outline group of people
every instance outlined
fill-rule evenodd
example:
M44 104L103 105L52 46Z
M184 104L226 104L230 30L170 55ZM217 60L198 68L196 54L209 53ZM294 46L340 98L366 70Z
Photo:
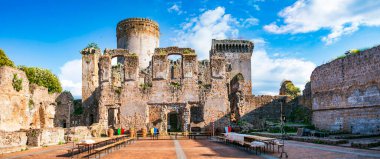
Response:
M157 128L151 128L150 131L152 139L158 139L159 129Z

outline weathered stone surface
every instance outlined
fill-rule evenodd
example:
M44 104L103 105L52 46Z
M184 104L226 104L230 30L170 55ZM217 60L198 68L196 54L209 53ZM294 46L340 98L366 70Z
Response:
M74 105L73 101L74 99L70 92L63 92L57 97L56 102L57 102L56 111L54 119L54 126L56 127L60 127L65 128L70 127L70 123L69 121L73 119L70 119L70 115L74 112Z
M7 153L15 151L18 151L26 146L27 140L26 132L6 132L0 131L0 153Z
M31 96L29 92L29 83L26 76L24 72L20 70L6 66L2 66L0 69L0 111L1 109L0 118L0 131L17 131L21 129L28 129L29 127L30 113L29 100ZM22 88L18 93L12 85L12 81L14 77L15 75L22 80Z
M317 67L313 72L311 78L312 105L313 111L313 122L317 128L340 132L360 133L369 134L380 134L380 122L379 118L380 104L380 46L378 46L353 55L349 55L344 58L335 60L329 63Z
M129 50L132 53L136 53L139 57L139 68L143 69L149 66L149 63L154 53L154 49L159 47L159 28L158 24L154 21L149 19L141 18L130 18L120 21L117 25L117 48L121 48ZM123 58L118 58L119 61Z
M74 138L75 140L79 140L92 138L92 134L90 129L86 126L77 126L75 127L71 127L70 129L66 129L69 131L65 132L67 133L65 134L69 136L69 138ZM99 136L101 135L97 136L97 137L101 137ZM73 139L70 140L73 141Z
M94 97L97 105L93 107L85 107L85 113L93 113L94 121L104 128L108 127L140 130L155 127L159 129L160 133L164 134L168 131L189 131L194 130L209 131L213 128L221 131L224 126L235 124L242 118L249 119L249 127L256 124L252 121L262 117L253 112L258 111L271 118L278 118L280 112L278 99L283 97L276 96L260 97L252 97L251 72L251 58L254 46L252 42L245 40L213 40L210 52L210 60L198 61L195 51L190 48L169 47L165 48L158 48L158 26L155 22L145 19L131 19L119 22L117 32L119 49L107 49L99 57L98 65L94 54L82 53L84 59L94 59L90 66L82 66L83 78L84 90L95 90L92 95L87 94L82 103L87 101L89 96ZM99 85L96 90L94 80L86 78L99 76ZM118 66L112 66L110 59L118 57ZM93 75L93 69L99 65L99 71L97 75ZM181 58L171 60L170 55L176 55ZM259 111L262 107L272 107L264 111ZM241 80L231 82L237 75ZM147 37L142 41L137 40L142 36ZM154 48L154 52L145 52ZM85 114L88 119L90 114Z
M27 140L27 144L30 146L37 146L52 145L60 143L58 142L63 142L65 141L64 137L65 133L63 128L44 128L42 129L32 129L28 130L27 135L28 136Z

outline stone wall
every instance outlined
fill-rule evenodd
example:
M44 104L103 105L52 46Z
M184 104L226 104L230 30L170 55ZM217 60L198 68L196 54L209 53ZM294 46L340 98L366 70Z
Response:
M30 125L29 126L30 114L30 105L33 106L29 99L30 99L31 95L29 91L29 83L26 76L24 72L20 70L6 66L2 66L0 69L0 108L1 112L0 117L0 131L6 131L10 132L13 131L17 131L21 129L28 129ZM12 85L12 81L16 74L18 78L22 79L22 88L20 91L16 91Z
M32 146L37 146L52 145L60 143L65 141L64 137L65 133L63 128L45 128L43 129L32 129L28 130L27 135L28 136L27 141L27 145Z
M338 59L318 67L314 70L311 76L311 85L313 116L313 123L318 128L332 131L369 134L380 134L380 122L378 113L380 109L380 46L378 46L364 51L357 54L349 55L344 58Z
M70 92L63 92L58 96L56 100L57 104L56 111L54 119L54 126L56 127L60 127L65 128L70 127L70 124L72 124L68 121L72 120L73 121L69 116L74 112L74 99Z
M6 132L0 131L0 154L3 153L8 153L16 151L18 151L25 148L26 147L27 139L26 132Z

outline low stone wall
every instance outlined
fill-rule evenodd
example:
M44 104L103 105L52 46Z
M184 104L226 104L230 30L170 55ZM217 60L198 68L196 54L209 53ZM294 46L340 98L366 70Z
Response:
M69 141L80 140L85 139L92 138L91 132L89 128L85 126L79 126L75 127L71 127L70 129L66 129L67 131L66 130L66 135L68 135L68 139Z
M313 111L313 119L319 119L313 121L316 127L320 129L327 130L335 132L344 132L356 134L380 134L380 120L379 116L380 112L380 107L361 107L363 108L345 109L335 110Z
M52 145L57 144L61 142L65 142L64 135L64 129L62 128L46 128L44 129L32 129L27 132L28 139L27 140L27 144L30 146L35 146Z
M25 148L26 147L27 139L26 132L4 132L0 131L0 154L3 153L8 153L16 151L18 151Z

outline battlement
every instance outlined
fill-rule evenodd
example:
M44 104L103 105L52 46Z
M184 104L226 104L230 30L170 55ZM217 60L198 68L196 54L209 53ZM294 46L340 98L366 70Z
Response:
M128 35L132 33L146 33L154 35L155 37L159 37L159 27L158 23L150 19L144 18L129 18L119 22L117 25L117 36L118 38L123 36Z
M219 40L213 39L212 42L211 53L222 53L226 52L231 53L252 53L253 51L254 46L253 42L252 42L248 40Z

